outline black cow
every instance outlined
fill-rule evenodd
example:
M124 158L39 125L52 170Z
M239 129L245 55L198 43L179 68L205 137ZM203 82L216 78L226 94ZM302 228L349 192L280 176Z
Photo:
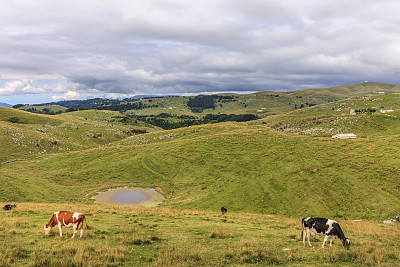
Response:
M11 210L11 209L16 207L16 204L13 205L9 204L5 204L7 205L3 206L3 210Z
M223 216L226 212L227 214L227 209L224 205L222 208L221 206L221 212Z
M302 230L303 244L305 247L305 239L307 236L309 246L312 246L309 239L310 236L319 235L325 235L324 242L323 240L322 248L324 248L325 243L330 237L330 246L332 246L332 242L334 238L338 238L342 240L343 244L346 248L349 248L350 242L345 236L342 231L340 225L335 221L330 219L320 218L313 218L309 217L302 219Z

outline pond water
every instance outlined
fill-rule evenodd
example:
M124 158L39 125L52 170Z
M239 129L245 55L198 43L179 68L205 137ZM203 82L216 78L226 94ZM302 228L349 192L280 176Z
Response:
M131 205L151 207L157 206L159 204L164 200L164 197L153 188L142 188L136 187L132 188L124 187L123 188L109 189L103 192L97 192L99 193L91 198L95 200L95 203L102 204L127 205Z
M151 198L149 195L143 192L135 190L130 190L132 191L128 191L116 193L114 195L114 201L122 203L137 203L148 200Z

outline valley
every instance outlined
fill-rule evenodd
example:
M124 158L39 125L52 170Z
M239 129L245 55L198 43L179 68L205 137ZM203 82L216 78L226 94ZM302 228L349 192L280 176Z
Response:
M363 84L332 89L312 89L274 95L267 91L245 96L241 100L222 103L222 107L191 113L184 104L177 104L182 99L174 98L172 103L164 102L164 106L177 107L167 111L174 115L203 116L210 113L239 114L257 114L258 119L244 122L231 121L206 123L166 130L131 116L132 111L150 115L161 114L161 102L169 98L152 99L154 108L136 111L85 109L51 115L29 113L21 110L0 107L0 200L2 204L17 203L17 209L0 212L0 250L3 256L0 265L56 265L69 260L75 265L97 266L101 257L107 265L187 266L200 265L263 265L308 266L321 264L325 266L389 266L400 261L400 250L397 245L400 224L386 225L381 222L400 213L399 157L400 143L400 99L395 85L371 83L369 88L359 89ZM95 204L91 198L96 191L123 186L133 187L156 188L166 198L157 208L125 207ZM313 238L313 248L303 247L301 236L301 218L309 216L333 218L339 222L352 243L351 250L345 250L338 241L332 247L320 248L323 237ZM70 240L66 237L58 238L55 228L50 237L43 235L43 226L53 212L60 209L72 210L86 213L90 228L85 231L82 240ZM310 105L300 108L291 108L294 98L302 102L306 96ZM335 139L331 136L340 133L355 133L356 139ZM282 99L291 96L278 105L271 104L271 99ZM222 205L228 208L228 215L222 216L219 210ZM238 109L236 101L245 103L248 108ZM58 250L48 249L63 244ZM392 110L386 114L380 110ZM291 105L280 105L290 101Z

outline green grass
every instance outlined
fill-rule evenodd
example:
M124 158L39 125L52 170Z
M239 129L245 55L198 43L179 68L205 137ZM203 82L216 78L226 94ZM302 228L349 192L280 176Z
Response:
M143 123L126 117L117 112L105 111L92 111L94 110L72 112L59 115L39 115L13 109L0 107L0 163L15 160L34 158L40 157L44 155L62 153L107 145L112 142L117 141L144 131L154 131L154 129Z
M328 104L316 106L295 111L277 116L273 116L260 121L254 122L253 124L263 125L275 130L289 133L293 133L312 136L330 136L340 133L354 133L361 137L376 136L389 136L400 135L400 94L362 97L357 97ZM377 112L350 115L350 110L360 110L362 109L373 109ZM386 113L381 113L380 110L393 110L392 112Z
M350 220L340 220L343 231L352 243L350 250L346 250L339 241L335 241L332 247L321 248L323 237L317 237L310 239L314 247L303 247L301 236L301 218L289 218L281 216L230 212L222 217L219 212L160 208L143 208L73 204L55 204L21 203L15 210L0 213L0 266L127 266L245 266L249 265L312 266L388 266L397 264L400 259L400 250L397 245L400 232L400 225L390 226L372 221L355 222ZM49 236L44 235L43 226L50 218L53 212L59 210L75 210L85 213L89 229L84 229L83 238L70 239L72 232L72 228L63 228L63 237L58 237L58 229L54 228Z
M388 266L398 264L400 257L398 245L399 225L389 226L380 222L398 214L400 209L399 166L400 134L398 95L359 97L299 110L249 123L225 123L201 125L167 131L157 130L115 112L87 110L51 116L38 115L0 107L0 201L7 203L19 202L17 210L0 212L0 266L105 265L185 266L260 265L305 266ZM156 188L167 198L158 208L138 208L95 205L90 197L98 191L119 186L135 186ZM332 248L321 249L322 237L312 239L313 247L303 248L300 238L301 217L328 217L339 221L347 237L351 238L353 246L348 252L337 241ZM59 238L55 229L51 236L43 236L43 226L55 210L83 211L87 216L91 228L85 231L83 239L69 240L72 229L65 229L66 237ZM351 109L375 107L395 110L388 114L366 114L348 115ZM324 136L344 131L356 133L360 138L350 140L339 140ZM221 206L228 207L228 215L223 217L218 212ZM265 97L283 99L283 94L277 97L265 91ZM150 132L145 134L134 134L136 129Z
M377 95L381 92L388 94L400 93L400 85L396 84L383 83L377 82L366 82L362 83L348 85L338 86L327 88L323 88L309 89L299 90L292 92L292 94L304 97L309 96L314 96L318 95L327 97L329 99L336 98L336 100L341 99L360 96L373 95Z
M32 109L32 108L37 110L43 112L43 109L46 109L55 114L62 112L66 112L65 111L67 108L63 106L57 105L22 105L24 106L20 107L21 110L25 110Z
M171 131L167 131L130 138L116 146L111 146L51 156L33 161L6 163L0 170L0 181L5 184L0 199L4 201L8 200L23 201L28 197L32 201L68 202L73 201L89 203L87 195L93 191L115 186L132 186L159 187L164 191L167 200L161 205L165 206L206 210L214 210L223 205L229 206L231 210L292 216L327 216L339 218L372 218L383 219L395 216L400 208L397 200L400 196L398 177L400 163L397 154L400 149L400 143L394 139L370 138L351 140L337 140L329 138L315 138L277 133L260 127L237 123L223 123L211 125L197 126ZM58 196L53 195L54 190L58 192Z
M379 95L381 91L389 94L400 93L400 85L383 83L369 82L350 85L339 86L328 88L321 88L300 90L288 92L279 92L265 91L249 94L225 94L233 97L235 99L224 99L215 102L215 108L211 109L206 109L199 113L193 113L187 106L188 97L161 97L137 99L133 102L137 103L141 102L146 108L135 110L129 110L125 111L125 115L156 116L162 113L172 115L172 117L163 119L173 123L180 122L181 119L176 118L176 116L192 116L197 119L201 119L208 114L257 114L261 119L276 114L282 114L305 107L324 104L353 97L358 97L368 95L374 96ZM34 107L39 110L45 108L58 112L60 106L39 105ZM32 106L24 106L20 109L26 109Z

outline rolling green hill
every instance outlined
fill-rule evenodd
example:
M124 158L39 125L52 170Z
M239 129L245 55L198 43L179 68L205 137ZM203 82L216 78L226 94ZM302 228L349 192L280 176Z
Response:
M11 160L17 160L37 157L49 154L60 153L102 146L106 145L112 142L120 140L129 136L155 130L144 123L124 116L117 112L107 111L95 111L91 110L74 112L51 116L34 114L10 108L0 107L0 141L1 145L0 162L1 163Z
M351 98L352 97L359 96L378 95L381 93L391 94L396 93L400 93L400 84L395 84L376 82L364 82L362 83L347 85L339 86L327 88L320 88L308 89L293 91L292 94L302 96L315 96L317 95L329 97L333 97L337 99Z
M18 202L18 209L0 213L0 266L30 265L34 266L69 265L132 265L159 266L231 265L338 266L388 266L396 264L400 259L398 244L399 225L384 225L379 221L396 216L400 210L399 154L400 147L399 94L380 95L381 86L375 95L350 98L332 102L340 93L333 97L326 92L317 97L290 93L261 92L253 95L243 96L247 101L223 101L221 109L230 105L231 113L243 114L252 107L266 113L274 111L281 114L250 122L229 122L199 125L171 130L159 130L116 111L104 110L84 110L53 115L39 115L8 108L0 108L0 200L3 204ZM152 187L163 193L165 200L158 208L146 208L103 206L94 204L90 197L100 190L119 186ZM320 249L322 238L313 238L314 248L303 248L300 237L301 218L309 216L327 217L338 220L353 244L350 250L344 250L337 242L332 248ZM67 237L58 238L55 229L50 236L43 236L43 225L53 212L61 209L81 211L86 214L91 228L85 231L83 240L67 240L71 231L65 230ZM176 97L174 105L168 107L168 99L161 98L144 104L160 110L172 112L176 109L187 115L188 109ZM332 133L355 132L359 138L344 140L331 138ZM300 109L291 108L293 103L316 103L319 98L322 104ZM228 207L228 215L223 217L217 212L222 205ZM269 110L264 99L274 100L275 106ZM357 94L349 86L347 94ZM350 115L350 110L359 110L358 114ZM394 111L380 114L381 109Z
M327 88L306 89L288 92L280 92L264 91L251 94L223 94L208 96L184 97L171 96L167 97L155 97L135 98L119 100L96 99L88 100L65 101L32 106L28 105L18 105L19 109L37 112L51 112L56 113L65 111L67 107L79 108L81 102L81 107L98 109L119 111L125 115L138 119L165 129L169 129L173 124L180 126L185 124L190 125L197 121L202 121L209 114L217 115L222 114L226 114L245 115L252 114L262 118L277 114L283 114L295 110L345 99L357 96L378 95L384 93L390 94L395 93L400 93L400 85L384 83L368 82L363 83Z
M11 162L0 166L0 199L3 203L18 202L18 207L13 211L0 213L0 266L33 265L132 265L158 266L231 265L344 266L389 266L397 263L400 258L400 251L397 244L400 225L385 225L378 221L393 217L399 212L399 148L398 136L372 137L349 140L303 136L272 131L261 125L233 122L195 126L169 131L161 131L128 137L107 146L90 148L23 161ZM94 205L90 198L96 191L117 186L155 187L167 198L158 208L144 208ZM337 241L332 248L321 249L322 238L312 238L313 248L303 247L301 240L301 218L307 216L329 217L339 221L343 230L352 243L351 250L345 250ZM69 240L71 229L64 229L61 239L55 229L49 237L43 235L43 226L55 210L74 210L86 213L90 228L85 230L83 239ZM221 205L228 207L228 215L223 217L217 213Z
M341 140L282 134L257 126L251 126L241 123L223 123L197 126L172 131L160 132L132 137L117 143L118 145L73 152L50 156L32 161L16 162L3 165L0 171L0 177L2 184L1 200L28 201L64 202L77 201L89 204L88 195L93 191L120 185L154 187L159 187L168 199L161 205L166 206L207 210L214 210L223 205L229 206L232 211L243 211L261 213L272 213L291 216L301 216L305 214L341 218L383 218L395 215L400 208L397 200L400 196L398 177L400 163L397 154L400 148L397 138L371 138L351 140Z
M2 162L8 162L2 166L0 178L6 183L14 181L10 186L15 189L2 192L3 200L30 201L68 201L73 198L88 204L90 192L109 187L123 185L157 187L167 195L166 206L201 209L214 209L221 205L228 205L239 211L299 216L305 212L327 216L377 218L392 216L400 207L391 203L399 197L396 165L397 141L400 132L399 113L400 94L379 94L384 87L395 91L396 85L365 83L328 90L338 92L346 89L348 95L362 85L370 91L377 90L377 95L357 97L295 110L289 113L272 116L250 123L228 123L200 125L171 131L159 131L136 135L152 129L140 122L114 111L102 110L84 110L52 116L38 115L6 108L1 108L2 144ZM332 134L354 132L359 138L355 140L336 140L329 138ZM143 100L158 108L171 102L166 98ZM53 191L68 192L72 188L75 193L68 197L62 194L54 199ZM279 99L283 97L268 92L263 92L256 95ZM185 109L179 105L181 98L175 97L172 109ZM248 100L247 104L258 99L254 93ZM350 116L350 110L367 111ZM237 102L230 94L226 102ZM317 207L312 206L315 200L324 204ZM10 162L21 159L35 159L32 161ZM380 113L380 109L393 110L389 113ZM326 197L333 199L333 203L323 201ZM369 188L375 188L375 193L371 195ZM311 183L315 179L323 184Z
M391 94L387 95L355 97L323 105L320 105L295 111L277 116L272 116L263 120L255 122L261 124L275 130L283 132L300 134L312 136L330 136L341 133L353 133L361 137L376 136L389 136L400 135L400 94Z

